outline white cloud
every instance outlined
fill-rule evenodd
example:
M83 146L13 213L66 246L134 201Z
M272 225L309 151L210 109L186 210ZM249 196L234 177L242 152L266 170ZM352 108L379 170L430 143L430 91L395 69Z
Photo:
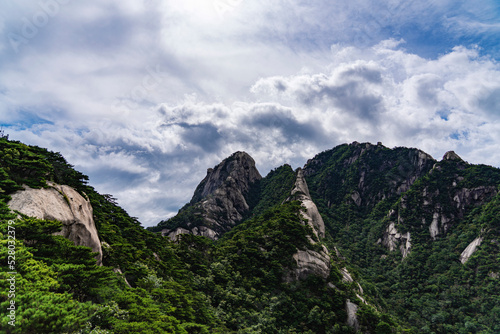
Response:
M158 1L107 1L68 2L19 47L19 53L12 49L8 33L22 34L23 25L43 10L37 2L0 2L0 32L4 38L0 44L0 117L11 137L62 152L69 161L91 177L91 182L101 192L114 194L130 213L149 226L172 214L190 199L196 185L205 175L205 171L235 151L244 149L254 157L262 173L287 162L297 167L319 152L345 142L360 141L383 142L388 146L409 146L422 148L438 158L447 150L453 149L470 161L498 165L500 83L499 64L486 56L488 50L468 46L436 45L440 42L457 43L457 35L468 37L497 30L486 12L450 0L410 2L397 0L386 3L370 0L305 2L292 0L268 1ZM427 36L435 38L433 47L421 42Z

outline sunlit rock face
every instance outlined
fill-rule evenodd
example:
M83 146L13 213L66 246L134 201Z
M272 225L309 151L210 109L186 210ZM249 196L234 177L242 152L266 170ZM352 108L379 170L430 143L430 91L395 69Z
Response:
M462 264L465 264L474 253L481 244L483 240L483 238L482 237L478 237L469 244L466 248L461 254L459 258Z
M305 250L299 250L292 256L298 266L289 272L285 279L289 281L305 279L310 275L316 275L326 279L330 273L330 255L328 249L323 245L321 251L314 251L309 249ZM294 187L288 200L296 200L300 202L303 208L301 213L306 223L310 226L316 241L310 235L309 240L313 245L325 236L325 227L324 222L315 204L312 200L309 191L302 169L298 168L296 179Z
M8 204L11 210L16 211L28 216L46 220L55 220L59 221L63 224L61 232L55 233L65 237L73 242L76 246L86 246L91 248L93 252L98 253L96 259L99 266L102 262L102 249L98 234L93 217L93 209L89 200L81 195L74 189L66 185L60 185L52 182L48 182L49 188L35 189L25 186L24 190L18 191L11 195L11 199Z
M295 185L291 193L290 201L291 199L300 201L304 209L302 212L303 217L305 218L315 234L319 238L323 238L325 235L325 225L323 220L315 204L312 200L309 191L304 175L303 170L299 168L297 172L297 177Z

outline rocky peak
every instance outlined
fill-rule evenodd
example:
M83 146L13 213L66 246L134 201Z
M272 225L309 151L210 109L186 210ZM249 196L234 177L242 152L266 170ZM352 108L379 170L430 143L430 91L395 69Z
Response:
M320 153L314 158L308 161L304 169L304 175L314 183L314 194L325 200L329 207L350 198L349 202L364 210L375 207L380 201L397 197L408 190L417 179L428 173L436 161L429 155L419 149L399 147L390 149L380 143L376 144L354 142L350 144L341 145L331 150Z
M195 203L212 194L218 189L226 183L233 182L241 189L242 193L248 193L251 184L262 178L255 165L254 159L248 153L239 151L234 153L216 166L207 170L207 175L201 182L196 189L193 197L190 203Z
M453 151L449 151L445 153L442 160L450 160L459 161L463 161L460 156Z
M219 238L222 234L230 230L237 222L241 221L250 208L248 201L248 196L253 185L262 178L255 165L254 159L245 152L236 152L224 160L213 168L208 168L206 176L197 187L189 206L192 209L196 212L194 216L187 216L187 222L172 229L163 229L162 234L174 239L180 234L189 234L202 235L215 240Z
M315 204L312 200L309 191L304 175L303 171L300 167L297 171L297 176L295 185L291 192L291 196L288 200L297 200L301 202L304 209L301 213L308 222L317 238L322 238L325 236L325 225L323 220Z
M317 275L326 279L330 272L330 255L328 249L323 245L320 251L314 251L309 249L305 250L298 250L293 257L296 262L297 267L289 272L285 280L292 281L306 278L310 275ZM288 200L297 200L301 202L303 209L301 212L308 225L310 226L315 236L318 241L325 236L325 224L315 204L310 197L308 186L303 174L303 170L299 168L297 174L295 185ZM311 236L310 241L313 245L316 243Z

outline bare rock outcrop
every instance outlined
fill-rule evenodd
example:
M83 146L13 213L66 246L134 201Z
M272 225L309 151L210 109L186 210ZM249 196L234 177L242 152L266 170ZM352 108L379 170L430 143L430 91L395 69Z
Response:
M250 208L247 199L252 186L256 182L262 178L255 165L255 161L251 156L244 152L237 152L232 155L213 168L208 168L206 176L197 187L189 205L203 221L201 224L192 222L186 224L172 229L162 229L163 235L175 240L179 234L190 234L206 236L211 239L216 240L224 233L230 230L237 222L241 221Z
M304 250L298 250L293 258L298 266L289 272L285 280L290 281L304 279L311 275L316 275L326 279L330 273L330 262L331 258L328 249L323 245L321 251L318 252L310 249ZM312 200L309 191L302 169L298 168L296 182L287 201L296 200L300 201L303 208L301 213L313 232L318 241L325 236L325 227L324 222L315 204ZM309 241L313 244L317 243L311 237Z
M28 216L46 220L56 220L62 223L62 230L56 234L61 235L72 241L75 245L91 247L92 251L98 253L96 257L97 262L100 266L102 262L102 249L98 234L93 217L93 209L89 200L83 197L74 189L69 186L48 182L49 188L35 189L25 186L24 190L18 191L11 195L11 199L8 203L11 210L17 211Z
M349 145L343 145L328 151L322 152L312 159L308 160L304 168L305 177L320 175L317 192L319 196L325 199L330 207L332 202L344 197L347 203L351 203L360 208L370 208L376 206L380 201L400 195L409 190L416 181L430 170L436 161L431 156L420 150L414 149L397 148L390 150L380 143L376 144L354 142ZM330 188L329 184L336 184L334 189ZM383 174L383 182L379 182L381 178Z
M189 234L203 236L213 240L218 240L218 233L209 228L204 226L198 226L200 227L195 227L191 229L187 229L180 227L177 228L172 230L167 229L163 229L161 232L162 236L166 236L170 238L172 241L176 241L180 235L185 234Z
M462 158L457 154L453 151L449 151L445 153L442 160L451 160L462 161Z
M309 191L304 175L303 170L299 168L297 172L297 177L295 185L291 192L291 196L289 200L297 200L301 202L303 207L306 209L302 211L303 218L305 218L315 234L319 238L323 238L325 235L325 225L323 220L315 204L312 200Z
M358 307L359 306L354 303L353 303L348 299L346 303L347 320L347 324L356 331L359 331L360 327L359 321L358 321L356 313L357 313Z
M297 262L297 267L295 270L291 271L287 281L301 280L305 279L310 275L314 275L319 276L325 279L329 276L330 270L330 257L328 251L324 245L323 248L320 252L318 252L311 250L298 250L296 254L294 254L293 259Z
M460 262L464 265L474 253L481 244L483 240L483 238L482 237L478 237L469 244L466 248L461 254L459 258Z
M411 232L402 233L398 231L396 227L396 223L394 219L396 212L395 210L391 210L389 214L389 219L391 219L384 233L383 238L379 241L391 251L397 250L398 246L403 258L406 258L410 254L411 248ZM397 220L398 224L401 218L398 215Z

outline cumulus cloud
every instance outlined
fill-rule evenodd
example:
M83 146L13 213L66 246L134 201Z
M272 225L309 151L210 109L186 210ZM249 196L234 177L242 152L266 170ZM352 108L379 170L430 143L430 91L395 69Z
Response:
M409 146L421 148L438 158L447 150L454 149L467 160L497 165L500 158L496 148L499 141L500 67L495 58L496 24L489 13L496 11L494 1L485 0L487 10L450 0L409 2L396 0L387 3L371 0L305 2L292 0L265 1L157 1L113 0L108 2L47 0L40 2L1 2L0 9L0 120L11 137L60 152L81 171L90 175L92 184L101 192L113 194L124 207L146 225L151 225L174 214L189 198L206 171L236 150L245 150L254 157L262 174L284 163L300 166L317 153L345 142L360 141L382 142L388 146Z

